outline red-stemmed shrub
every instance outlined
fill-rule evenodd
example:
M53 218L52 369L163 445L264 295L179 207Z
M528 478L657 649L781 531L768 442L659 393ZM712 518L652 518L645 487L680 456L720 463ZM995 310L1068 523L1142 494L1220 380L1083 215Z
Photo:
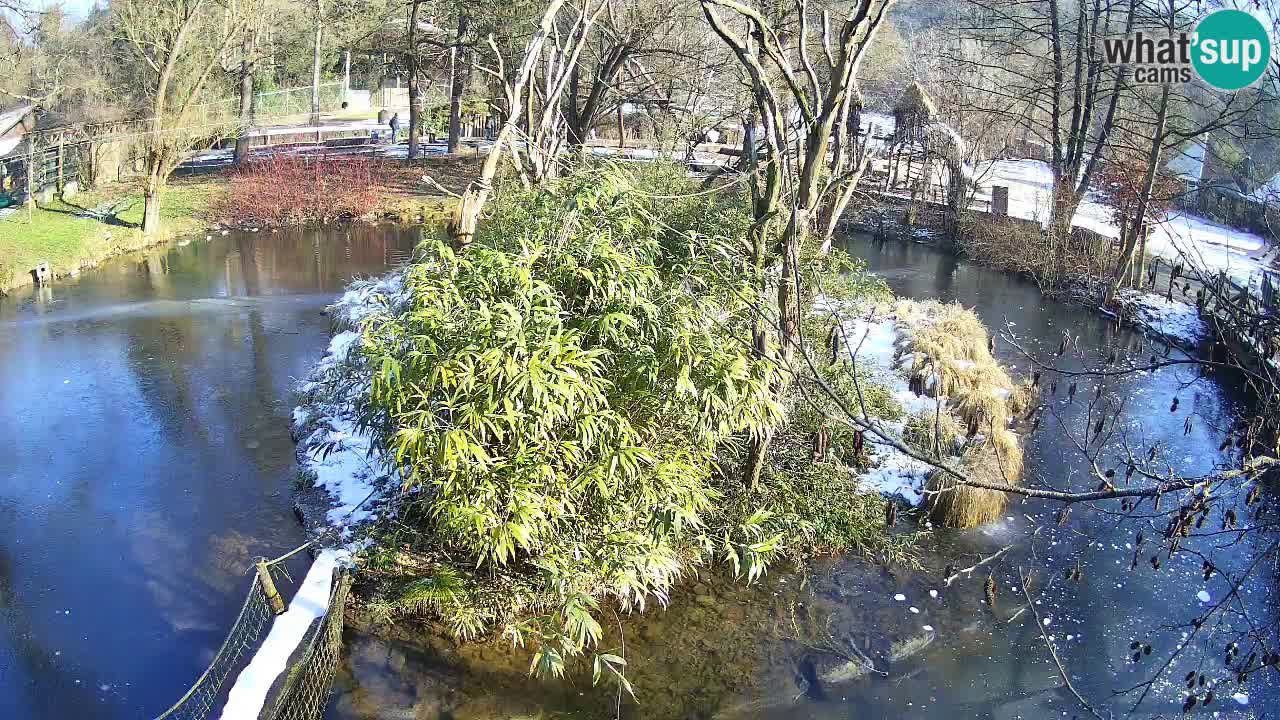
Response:
M276 154L265 158L253 160L231 171L229 192L221 212L224 222L238 226L255 225L274 226L305 223L322 223L340 219L365 217L375 212L385 188L383 163L363 156L312 156L293 154Z

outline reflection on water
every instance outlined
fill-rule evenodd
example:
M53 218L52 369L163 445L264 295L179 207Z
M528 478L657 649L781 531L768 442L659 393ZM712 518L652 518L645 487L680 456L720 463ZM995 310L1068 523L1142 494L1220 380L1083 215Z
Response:
M1192 666L1221 680L1221 650L1230 628L1216 625L1190 638L1189 621L1204 609L1198 591L1218 600L1229 590L1222 573L1204 584L1198 558L1180 554L1157 573L1145 564L1130 572L1134 534L1141 527L1154 537L1156 520L1132 521L1079 508L1059 527L1054 504L1015 500L1003 521L977 530L937 532L923 543L920 569L882 567L853 557L821 561L803 573L775 570L760 585L746 589L706 577L677 592L673 606L610 626L604 646L625 651L640 703L622 702L624 718L1038 718L1087 716L1065 686L1037 628L1038 615L1079 690L1105 711L1126 712L1137 696L1112 694L1145 681L1185 638L1193 640L1166 682L1158 683L1139 716L1180 714L1179 681ZM386 641L359 629L348 632L350 653L328 716L333 720L384 718L611 717L619 701L614 689L591 688L589 674L558 683L527 680L528 654L495 644L458 646L409 627L390 632L409 642ZM1046 301L1033 285L914 244L876 245L854 239L848 247L903 296L959 301L1045 361L1051 361L1065 331L1100 359L1111 346L1144 358L1151 343L1089 311ZM1224 458L1216 451L1234 415L1235 389L1190 373L1166 370L1111 379L1102 392L1123 405L1122 427L1103 462L1115 462L1122 436L1138 448L1159 442L1165 457L1185 473L1206 472ZM1032 481L1057 487L1093 487L1085 467L1062 429L1048 422L1028 441L1027 470ZM1215 710L1223 717L1254 717L1280 704L1273 677L1251 682L1249 706L1233 702L1234 683L1223 684ZM1241 589L1245 606L1258 626L1276 622L1274 578L1263 575ZM942 583L944 565L965 567L1010 545L1012 549L997 561L947 586ZM1252 547L1234 546L1214 551L1224 572L1239 570L1250 560ZM1054 403L1065 427L1080 428L1086 421L1081 404L1067 405L1064 386ZM1029 363L1009 344L1001 342L998 357L1025 375ZM852 657L851 645L875 663L871 672L822 651L834 649ZM1028 609L1018 579L1019 568L1033 570L1034 607ZM1153 653L1140 663L1129 661L1129 644L1136 640L1153 645ZM989 573L996 584L997 605L987 608L982 587ZM1078 562L1083 572L1079 582L1065 577ZM1079 396L1092 397L1096 386L1084 381ZM1180 398L1178 413L1168 411L1173 396Z
M329 328L322 311L351 276L381 272L405 257L417 234L388 227L225 235L118 259L72 280L0 300L0 622L0 718L151 718L173 702L203 670L239 609L248 580L245 570L255 556L275 554L302 542L288 496L295 465L288 425L292 384L323 351ZM307 564L301 558L290 570L298 578Z

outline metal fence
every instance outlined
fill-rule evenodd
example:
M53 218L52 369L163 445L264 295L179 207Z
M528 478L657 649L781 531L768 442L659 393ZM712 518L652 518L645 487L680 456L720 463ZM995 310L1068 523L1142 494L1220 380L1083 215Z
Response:
M283 685L263 715L271 720L320 720L323 716L340 658L345 606L352 580L348 570L340 568L335 571L327 612L310 636L301 658L288 671ZM225 698L224 689L227 679L242 668L264 638L274 614L261 580L255 575L251 583L243 606L226 639L205 671L178 701L154 720L205 720L218 718Z
M0 194L11 193L24 194L28 192L37 192L48 186L60 190L73 180L83 185L82 170L84 163L83 154L86 150L77 144L55 144L38 146L23 154L12 156L0 162Z
M304 87L259 93L255 96L254 105L255 115L260 118L277 118L308 114L311 110L311 87ZM319 85L320 112L329 112L339 109L344 99L344 83L339 82Z

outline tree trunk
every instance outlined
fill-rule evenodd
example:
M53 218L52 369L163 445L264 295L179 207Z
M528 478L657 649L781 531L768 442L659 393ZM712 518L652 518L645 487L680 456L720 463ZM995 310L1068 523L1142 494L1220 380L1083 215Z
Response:
M413 160L419 158L419 147L422 119L417 48L417 36L418 22L421 0L412 0L407 37L407 55L409 108L408 159Z
M618 101L617 113L618 149L622 150L626 148L626 132L624 106L625 104L620 97Z
M323 26L322 19L323 11L322 4L323 0L316 0L315 8L313 54L311 106L310 122L317 125L320 121L320 90L321 68L321 53L323 34Z
M746 170L752 177L753 223L749 232L751 243L751 259L758 281L767 285L766 256L780 197L780 172L777 163L770 163L765 170L764 184L761 188L759 173L760 169L756 149L754 119L749 116L744 120L744 158ZM766 461L773 436L772 428L749 438L747 458L743 470L743 484L753 489L757 487ZM755 356L759 358L769 358L770 354L768 342L769 330L762 309L754 313L752 328L752 345ZM762 290L761 299L767 295L767 290Z
M452 74L451 80L447 146L447 152L451 154L458 152L461 138L461 116L462 104L470 72L463 43L467 34L469 23L469 16L466 12L459 14L457 34L451 56Z
M241 47L242 55L240 73L239 124L239 132L236 139L234 160L236 164L242 164L248 159L249 151L249 134L254 118L254 63L251 57L255 51L252 39L252 33L247 33Z
M145 181L144 188L144 211L142 229L143 235L153 239L159 236L161 229L161 210L164 182L158 174L158 169L151 168Z
M593 73L588 94L580 109L578 105L578 72L576 68L570 78L571 82L567 100L568 109L566 113L569 144L574 147L581 146L585 143L608 94L614 82L632 54L633 50L629 44L624 43L615 46L602 61L598 69Z
M1130 223L1132 236L1123 243L1123 250L1108 289L1106 304L1113 302L1134 262L1134 256L1141 236L1145 250L1146 217L1149 211L1151 196L1154 186L1155 178L1159 168L1169 104L1170 86L1166 84L1162 87L1161 98L1141 189L1136 214ZM1136 282L1141 283L1140 273Z

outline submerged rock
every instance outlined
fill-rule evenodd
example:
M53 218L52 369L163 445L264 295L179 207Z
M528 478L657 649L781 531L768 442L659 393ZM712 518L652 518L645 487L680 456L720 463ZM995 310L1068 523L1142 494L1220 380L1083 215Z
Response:
M889 656L890 663L898 663L908 659L924 651L936 638L936 632L930 629L908 638L896 642L891 645Z

